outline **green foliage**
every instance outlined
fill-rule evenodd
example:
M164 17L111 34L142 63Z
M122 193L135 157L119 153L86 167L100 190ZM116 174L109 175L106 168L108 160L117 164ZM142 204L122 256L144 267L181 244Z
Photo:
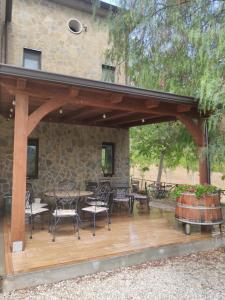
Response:
M197 155L196 146L193 141L192 138L186 130L184 126L176 122L167 122L169 123L155 124L148 126L142 126L131 129L131 151L132 165L143 165L158 164L161 152L164 156L164 166L172 168L182 164L189 169L195 169L197 164Z
M196 197L199 198L200 198L207 194L211 194L218 193L218 189L216 186L210 185L177 185L173 191L172 189L171 196L174 198L178 198L182 195L181 194L186 192L195 193Z
M225 111L225 54L225 1L207 0L190 1L164 0L160 1L150 0L120 0L118 14L112 13L109 18L109 48L106 53L106 59L114 63L118 66L124 66L127 79L133 85L140 87L158 90L196 97L200 100L200 109L205 112L209 111L214 112L209 121L211 165L215 170L224 171L225 167L225 133L221 124ZM131 130L131 137L132 163L144 164L158 161L160 153L164 152L167 166L173 167L180 163L190 168L196 168L196 159L197 155L196 148L191 141L190 137L182 125L169 127L169 125L160 124Z

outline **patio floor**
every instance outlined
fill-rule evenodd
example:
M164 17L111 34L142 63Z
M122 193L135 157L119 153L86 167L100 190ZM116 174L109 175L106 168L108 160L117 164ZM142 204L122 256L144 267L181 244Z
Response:
M140 214L135 210L134 215L129 217L126 213L118 214L112 218L111 231L108 231L105 223L105 219L99 219L95 237L92 236L92 227L87 227L81 230L81 240L78 240L74 235L72 224L65 224L59 225L56 238L56 242L51 242L51 235L48 231L46 226L45 230L38 230L39 224L37 224L33 234L33 240L29 239L27 233L26 247L24 251L19 253L11 253L9 248L10 242L10 224L9 219L5 218L4 227L5 251L5 257L6 273L9 275L39 270L57 266L73 264L87 261L133 253L144 249L174 244L182 244L201 240L210 239L211 234L204 233L200 233L200 228L195 228L190 236L186 236L182 231L182 226L178 225L174 218L174 213L155 208L151 208L150 214Z

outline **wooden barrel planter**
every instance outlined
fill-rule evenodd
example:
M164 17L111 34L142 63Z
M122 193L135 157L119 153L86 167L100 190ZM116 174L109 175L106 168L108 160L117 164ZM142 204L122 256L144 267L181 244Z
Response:
M205 195L200 198L196 197L195 193L186 192L181 194L180 198L177 198L176 205L175 217L178 221L182 222L185 226L185 233L190 235L191 229L191 224L204 225L220 225L220 231L221 229L221 225L223 222L222 211L222 207L221 207L219 194L209 194Z

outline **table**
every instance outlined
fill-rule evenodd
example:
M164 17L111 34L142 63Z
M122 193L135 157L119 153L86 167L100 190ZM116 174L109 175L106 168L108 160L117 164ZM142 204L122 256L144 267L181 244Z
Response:
M65 198L69 197L67 198L74 197L82 197L80 198L91 196L93 195L93 192L89 191L72 191L68 192L64 191L60 191L56 192L52 191L49 191L44 193L44 195L47 197L54 197L56 196L58 198Z
M134 199L135 200L139 202L139 205L136 207L138 208L140 213L145 212L147 209L148 213L150 209L149 203L149 199L147 195L144 195L136 193L132 193L132 195Z

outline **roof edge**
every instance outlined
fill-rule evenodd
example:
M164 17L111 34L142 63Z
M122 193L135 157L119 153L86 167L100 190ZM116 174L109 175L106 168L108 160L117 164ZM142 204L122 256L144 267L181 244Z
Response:
M77 0L50 0L48 1L53 2L60 5L67 6L71 8L78 9L83 11L92 13L93 9L93 5L94 1L92 0L81 0L83 1ZM102 2L104 1L99 1L99 4L96 11L96 15L104 17L108 15L109 11L117 12L117 6L108 3Z
M0 64L0 75L12 76L16 76L20 77L52 82L57 83L65 84L87 88L93 88L97 89L111 92L122 93L131 95L145 97L149 97L173 103L181 103L188 104L197 105L197 99L193 97L177 95L177 94L168 93L146 89L129 86L88 79L79 77L75 77L56 73L52 73L44 71L39 70L35 70L14 66L6 64Z

